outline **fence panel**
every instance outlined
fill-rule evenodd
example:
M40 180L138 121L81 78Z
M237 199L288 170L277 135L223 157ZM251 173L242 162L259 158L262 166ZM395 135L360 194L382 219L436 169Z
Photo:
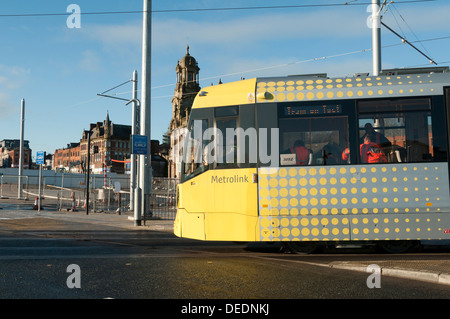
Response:
M176 216L176 187L180 180L173 178L164 178L160 177L158 178L153 178L152 188L152 192L150 198L150 203L149 207L151 212L150 216L159 218L163 219L167 219L174 220ZM148 216L144 216L144 221L146 217Z
M41 187L41 205L43 209L53 209L63 211L86 210L86 180L84 175L68 173L51 176L43 176ZM130 180L129 175L120 175L108 177L90 176L89 185L89 211L94 212L100 212L115 213L130 212L131 205L130 198ZM174 220L176 215L176 186L180 180L172 178L154 177L152 181L152 192L149 198L149 211L143 216L144 220L154 218ZM0 175L0 198L18 198L18 183L19 177L15 175ZM22 177L23 198L33 200L37 199L39 192L39 177L34 175Z
M0 198L18 198L19 194L18 193L18 189L19 175L0 175ZM29 184L28 176L20 176L22 187L22 199L28 199L28 195L26 191L27 191Z

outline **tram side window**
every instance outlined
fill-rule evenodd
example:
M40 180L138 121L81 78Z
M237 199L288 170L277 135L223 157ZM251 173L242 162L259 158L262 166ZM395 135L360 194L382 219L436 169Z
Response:
M279 120L280 134L280 166L297 165L330 165L349 164L342 159L342 153L348 146L348 120L347 116L326 116L322 117L310 117L282 118Z
M214 137L214 141L210 143L206 149L206 151L211 162L214 162L216 168L237 167L237 141L236 130L238 126L239 106L228 106L226 107L218 107L214 109L215 123L215 129L213 133Z
M204 151L207 141L203 141L203 133L208 127L208 119L199 119L191 122L189 127L189 131L187 137L186 146L186 150L183 154L183 164L184 162L183 172L186 180L201 173L208 169L207 157Z
M217 138L217 151L218 153L216 158L217 162L217 167L235 167L237 164L237 137L235 133L237 126L237 118L229 118L227 119L220 119L216 120L216 127L218 132L220 132L221 138Z
M373 161L368 163L385 162L395 163L402 162L423 162L432 161L434 156L431 109L431 104L429 98L416 98L414 99L409 99L362 101L358 103L359 117L359 136L361 146L367 142L366 136L370 136L375 148L381 150L382 158L378 161ZM368 153L363 152L359 155L361 163L367 163ZM364 145L360 147L361 151L364 149Z

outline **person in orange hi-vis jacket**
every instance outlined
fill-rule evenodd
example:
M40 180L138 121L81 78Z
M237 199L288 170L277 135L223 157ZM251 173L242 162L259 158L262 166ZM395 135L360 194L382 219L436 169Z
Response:
M374 143L373 140L374 139L372 135L366 135L364 138L364 143L360 145L360 154L362 163L386 163L387 161L385 155L381 149L378 144ZM349 158L350 151L347 147L342 154L342 159L346 162Z

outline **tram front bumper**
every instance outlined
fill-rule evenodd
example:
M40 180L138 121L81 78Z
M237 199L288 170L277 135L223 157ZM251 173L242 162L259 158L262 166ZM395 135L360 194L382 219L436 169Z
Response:
M258 231L259 221L258 216L253 216L235 213L221 213L217 212L211 213L191 213L179 208L177 214L174 224L174 234L179 237L202 240L223 241L241 241L246 242L259 241Z

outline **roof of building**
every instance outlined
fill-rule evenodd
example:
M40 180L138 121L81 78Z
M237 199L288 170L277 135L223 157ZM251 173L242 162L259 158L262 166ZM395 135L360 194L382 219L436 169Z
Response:
M179 65L184 68L184 67L188 67L190 66L199 68L196 60L193 56L190 55L189 50L189 46L187 46L186 51L187 49L186 55L179 61Z

